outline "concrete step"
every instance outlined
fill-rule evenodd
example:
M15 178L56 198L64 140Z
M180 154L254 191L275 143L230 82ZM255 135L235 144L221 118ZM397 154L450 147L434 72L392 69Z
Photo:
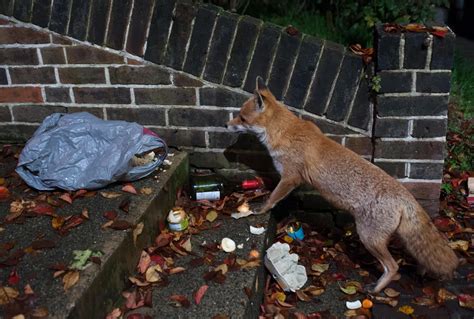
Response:
M236 220L223 213L219 213L218 218L211 223L204 222L209 228L190 235L189 229L181 233L184 238L190 236L193 252L185 256L170 252L174 262L173 267L184 267L184 271L167 277L165 284L159 284L152 287L151 307L141 307L137 309L125 311L123 298L117 300L116 306L122 309L125 318L135 315L149 316L153 318L213 318L220 315L224 318L257 318L260 312L260 306L262 302L265 278L265 269L262 258L269 243L273 241L276 224L269 214L253 216ZM260 255L258 267L237 267L228 271L225 275L225 280L217 282L213 280L206 280L204 276L223 263L225 259L233 256L237 259L249 260L249 252L256 249ZM217 246L224 237L232 238L238 247L233 253L227 253L222 250L210 250L202 244ZM169 298L174 295L184 295L190 303L189 307L177 307ZM208 285L209 287L200 303L196 304L193 297L195 292L204 285ZM212 251L213 255L211 264L203 263L197 265L194 261L208 255ZM266 227L265 233L260 235L250 234L250 225L257 227ZM163 256L170 256L169 245L153 254ZM139 291L144 293L150 289L149 287L142 289L133 286L127 291L132 293ZM262 203L258 200L250 203L252 208L257 207ZM136 276L137 270L130 274ZM137 265L139 261L137 257L136 261ZM196 217L198 215L190 212Z
M48 318L104 318L127 285L126 278L135 269L137 260L143 248L149 245L154 239L158 223L163 220L165 216L174 203L177 190L187 182L188 174L188 157L186 153L175 152L173 157L168 157L173 163L155 174L157 179L151 176L133 183L137 191L145 187L151 188L152 192L148 195L141 194L135 195L121 192L122 184L113 185L101 191L122 193L120 197L111 199L102 197L98 193L94 196L75 199L71 205L59 200L60 207L56 208L56 214L60 216L78 215L86 208L89 213L89 219L70 231L69 235L61 236L52 227L51 216L40 216L33 218L20 217L12 223L6 223L4 219L9 210L11 199L35 199L40 193L33 191L23 192L24 186L12 186L21 181L10 173L13 167L4 162L0 167L0 177L5 177L13 193L9 201L0 202L0 215L3 220L0 243L14 243L14 248L0 258L0 276L4 286L11 286L22 292L25 285L30 285L34 292L34 298L27 298L27 302L14 301L0 308L0 317L8 318L16 314L23 314L28 318L33 309L45 308L49 314ZM53 278L53 272L49 267L54 264L63 263L69 265L73 258L73 251L89 249L102 252L101 265L93 264L80 272L80 280L65 293L61 278ZM117 210L120 218L134 225L143 222L144 228L135 245L131 229L124 231L100 228L108 220L103 217L103 213L110 210ZM55 243L54 249L31 250L31 243L39 238L47 239ZM16 265L6 266L5 262L15 250L26 252ZM128 215L118 209L120 204L127 196L130 200ZM18 283L6 284L12 270L17 272L20 279ZM47 195L56 198L62 193L46 192ZM1 161L5 162L14 160L11 156Z

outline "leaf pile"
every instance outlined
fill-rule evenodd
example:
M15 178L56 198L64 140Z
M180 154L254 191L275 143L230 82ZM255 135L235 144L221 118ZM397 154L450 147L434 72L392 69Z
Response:
M133 311L139 307L152 307L152 292L155 288L169 285L169 277L178 275L190 269L205 265L207 269L202 275L202 279L207 283L212 282L224 284L229 273L241 270L261 266L261 259L259 254L254 252L246 258L240 258L234 253L226 254L224 259L219 258L220 249L218 242L205 242L199 245L199 250L192 246L192 236L207 230L220 227L222 220L229 217L243 203L267 195L267 191L258 190L241 193L233 193L218 201L192 201L184 192L179 191L175 205L186 212L189 218L189 227L183 232L171 232L162 221L159 226L159 233L156 237L153 245L143 250L137 265L137 271L129 277L131 287L122 293L125 300L123 306L112 310L109 314L109 318L114 318L113 313L129 316L133 315ZM206 284L186 295L176 294L169 296L169 304L174 307L188 307L201 305L206 299L206 293L210 287ZM176 260L184 256L190 256L188 265L176 266Z

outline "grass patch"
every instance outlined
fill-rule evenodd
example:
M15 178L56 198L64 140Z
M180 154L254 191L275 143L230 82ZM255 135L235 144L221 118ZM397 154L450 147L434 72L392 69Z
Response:
M458 54L456 54L454 62L454 68L452 74L452 87L451 91L453 100L453 102L457 104L459 109L464 115L465 119L474 119L474 63L467 60Z

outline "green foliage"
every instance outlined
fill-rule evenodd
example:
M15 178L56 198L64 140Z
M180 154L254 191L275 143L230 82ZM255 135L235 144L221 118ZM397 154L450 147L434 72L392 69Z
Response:
M443 183L441 186L441 190L445 193L449 195L450 194L453 192L453 186L449 183Z
M372 90L377 93L380 92L381 88L381 80L380 76L376 75L377 76L373 76L370 81L370 85Z
M376 23L383 22L405 23L412 22L427 22L433 18L435 6L449 6L449 0L417 0L411 1L389 0L308 0L282 0L278 1L262 0L255 0L240 8L240 12L246 10L248 14L268 20L278 24L291 24L304 32L347 45L357 43L367 47L372 46L372 28Z
M452 95L460 110L463 112L466 119L474 119L474 63L465 59L458 55L455 56L453 73L452 74L452 87L451 91Z

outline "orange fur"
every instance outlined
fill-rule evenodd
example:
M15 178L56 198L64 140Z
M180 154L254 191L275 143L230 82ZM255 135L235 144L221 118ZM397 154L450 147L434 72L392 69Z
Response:
M273 207L296 187L303 183L311 184L327 200L337 208L350 212L354 216L359 237L367 249L377 258L384 268L384 273L377 283L374 292L378 292L388 285L391 280L399 279L398 266L388 250L387 245L392 235L396 233L401 237L410 253L417 259L424 269L443 277L451 277L459 261L453 250L448 245L447 241L434 226L429 217L408 190L382 170L343 146L328 138L311 122L300 119L275 99L261 79L257 78L257 89L254 96L243 104L239 115L228 123L228 127L235 131L252 131L257 135L262 143L266 145L281 176L281 180L259 213L265 213Z

